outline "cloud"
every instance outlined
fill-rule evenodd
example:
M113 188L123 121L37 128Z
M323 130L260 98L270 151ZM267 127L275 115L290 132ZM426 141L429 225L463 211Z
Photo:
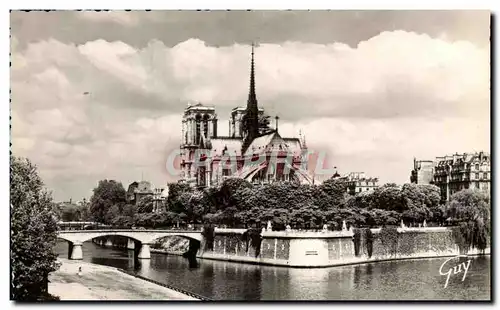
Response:
M227 134L227 120L231 107L246 105L249 80L249 45L236 45L213 47L198 39L190 39L170 48L160 41L152 40L143 48L137 48L120 41L96 40L77 45L51 39L28 44L24 49L14 44L11 61L12 115L12 141L14 154L29 157L39 165L42 175L57 197L81 196L94 186L100 178L115 178L126 183L144 176L159 185L175 178L165 171L165 162L169 152L179 147L181 113L188 100L197 101L216 106L219 117L220 134ZM259 104L271 115L280 114L280 133L296 137L300 128L304 131L311 148L327 150L332 162L343 171L363 170L386 181L407 182L413 156L431 158L447 153L489 149L489 50L464 41L450 42L410 32L396 31L382 33L353 47L342 43L316 44L287 41L279 44L262 44L256 48L256 79Z
M119 24L123 26L134 26L138 24L140 20L139 20L138 16L131 12L117 11L85 11L75 15L80 18L86 20L93 22L110 22Z
M22 44L52 38L65 43L81 44L101 39L109 41L122 41L134 47L143 48L153 39L160 40L170 47L174 46L191 38L198 38L211 46L228 46L234 43L246 44L256 40L263 43L283 42L287 40L320 44L328 44L332 42L342 42L354 48L359 42L364 41L385 31L399 29L429 34L431 37L444 38L452 42L458 40L466 40L482 46L489 46L489 27L491 11L477 10L388 11L353 11L349 10L315 11L199 11L174 11L170 10L138 11L86 12L68 11L36 12L12 11L11 16L12 33L18 37Z

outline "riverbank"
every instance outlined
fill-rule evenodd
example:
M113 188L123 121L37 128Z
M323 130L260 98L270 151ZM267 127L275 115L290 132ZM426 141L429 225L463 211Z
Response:
M59 296L61 300L186 300L195 301L196 299L181 293L149 282L124 273L115 268L87 263L82 261L73 261L65 259L58 259L62 264L59 270L50 274L49 293L53 295ZM79 275L80 266L82 271Z
M459 247L451 229L443 227L431 227L429 228L412 228L398 229L395 237L380 234L380 229L371 229L372 235L372 242L367 242L364 234L354 243L353 232L348 231L295 233L267 231L263 233L259 251L242 239L241 231L234 232L230 231L218 232L213 239L213 249L198 252L197 258L204 259L242 263L300 268L323 268L398 260L406 260L447 257L452 257L460 254ZM189 243L179 237L172 237L172 239L161 242L150 252L174 255L179 255L189 250ZM474 256L481 254L490 255L490 249L488 246L482 253L477 249L469 249L467 255Z

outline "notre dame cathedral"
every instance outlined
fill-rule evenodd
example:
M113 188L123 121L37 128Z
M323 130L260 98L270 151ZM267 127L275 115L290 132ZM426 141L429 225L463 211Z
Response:
M185 110L182 122L181 167L182 172L181 177L183 181L193 186L202 187L215 186L223 182L227 177L235 177L242 178L254 184L268 183L278 181L288 181L313 184L313 179L307 171L307 150L305 139L281 137L278 131L278 117L276 117L276 128L270 128L269 123L263 109L258 107L255 86L254 57L254 48L252 44L250 78L250 86L246 109L238 106L232 110L229 123L229 136L218 136L217 131L217 115L214 107L205 106L200 103L188 106Z

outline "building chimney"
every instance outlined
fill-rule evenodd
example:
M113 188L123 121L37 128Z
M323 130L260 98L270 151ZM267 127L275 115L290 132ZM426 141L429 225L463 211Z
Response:
M275 116L275 127L277 133L278 131L278 123L279 117L277 116Z

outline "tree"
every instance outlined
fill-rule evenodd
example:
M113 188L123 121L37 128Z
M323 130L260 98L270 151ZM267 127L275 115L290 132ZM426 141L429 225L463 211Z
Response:
M137 213L136 206L131 204L125 204L122 208L121 214L124 216L126 216L133 219L136 215Z
M195 190L191 192L184 192L180 197L179 201L183 208L183 212L187 215L188 222L197 222L201 221L204 214L206 214L206 210L208 210L209 199L207 199L207 192L199 190Z
M84 204L80 204L60 203L58 204L54 203L54 209L57 214L59 220L66 222L77 221L86 221L88 218L88 206Z
M415 224L418 223L422 223L425 219L430 220L431 214L429 207L424 203L427 201L426 196L422 190L423 188L415 184L404 184L401 191L401 195L404 202L404 207L402 217L405 221Z
M97 222L109 224L106 220L106 215L109 209L114 205L120 203L125 203L126 199L126 192L122 184L113 180L100 180L98 185L93 191L93 195L90 200L89 214L92 220Z
M11 270L12 274L11 289L11 299L19 301L33 301L48 298L48 276L50 272L57 270L58 266L56 261L57 257L54 251L57 237L57 223L51 197L43 188L43 183L37 172L36 167L28 160L11 156L10 161L11 169L10 173L11 227Z
M293 226L296 227L301 227L307 229L316 229L320 228L325 221L325 215L318 207L311 204L310 202L306 204L301 204L299 208L292 211L290 219Z
M444 223L446 219L446 206L444 205L438 205L430 208L431 216L431 221L437 224L441 224L440 225L444 224Z
M245 180L240 178L227 178L222 184L219 191L219 200L223 208L235 205L236 201L234 199L235 192L244 188L253 188L252 184Z
M378 204L377 197L377 192L375 191L366 191L358 193L354 196L349 196L345 203L347 207L354 208L364 209L368 210L373 209L378 209L380 208Z
M65 222L78 221L80 220L80 215L78 211L77 206L73 205L67 205L65 206L61 206L60 209L60 219Z
M399 212L403 212L405 209L404 199L402 198L401 191L395 184L391 183L386 184L374 190L374 202L377 207L378 208L386 210L391 210Z
M138 202L137 207L137 212L140 213L149 213L153 212L154 206L154 200L152 195L142 197Z
M129 228L135 225L136 220L137 216L136 207L131 204L117 204L110 208L107 214L108 219L112 225L119 227Z
M164 221L163 225L168 226L172 226L176 224L179 218L179 214L175 213L176 212L167 211L164 215Z
M106 213L105 218L105 222L109 224L113 224L115 220L119 215L120 217L121 211L120 207L118 204L114 204L114 205L110 207Z
M136 221L136 225L141 226L154 228L162 225L164 221L164 216L163 218L161 214L155 213L142 213L137 216Z
M488 192L480 191L478 190L466 189L453 194L450 198L448 213L454 222L459 224L459 230L465 242L462 250L466 251L471 247L484 251L487 246L491 231L491 211L490 196Z
M424 195L425 203L427 207L433 209L439 206L441 199L440 189L438 186L434 185L418 185L419 188Z
M89 218L89 212L88 205L79 205L77 208L77 214L80 221L87 221Z
M458 222L463 221L476 220L474 219L480 218L484 221L485 225L490 226L491 209L489 193L482 191L470 189L466 189L453 194L450 198L448 211L448 215Z
M320 185L318 186L321 190L332 198L332 203L338 206L344 203L347 189L347 187L346 183L337 179L332 178L325 181Z
M372 209L362 214L365 216L367 226L376 226L378 227L386 225L396 225L400 224L401 214L395 211L390 211L379 209Z
M191 192L193 190L192 189L188 184L184 183L172 183L168 184L169 189L168 193L169 193L167 200L167 206L170 211L174 212L179 213L183 212L184 208L184 206L182 203L181 199L181 195L187 192Z

